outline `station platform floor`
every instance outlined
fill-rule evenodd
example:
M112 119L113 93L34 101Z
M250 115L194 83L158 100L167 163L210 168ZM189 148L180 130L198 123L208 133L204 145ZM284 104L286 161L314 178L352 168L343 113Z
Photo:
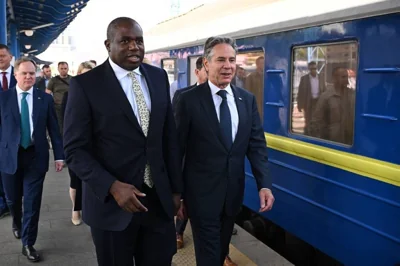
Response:
M46 177L43 194L38 238L35 247L42 256L42 261L33 265L49 266L97 266L96 255L92 241L89 227L84 224L75 227L71 222L71 204L68 193L69 185L69 179L68 172L66 168L60 173L56 173L51 162L49 171ZM286 266L293 265L237 225L238 234L232 237L230 253L231 259L240 266L251 266L255 265L266 266ZM13 266L32 265L21 253L22 246L21 241L14 238L11 231L11 216L0 219L0 266ZM192 237L189 222L184 237L185 243L185 247L177 252L173 260L173 266L195 266L194 254Z

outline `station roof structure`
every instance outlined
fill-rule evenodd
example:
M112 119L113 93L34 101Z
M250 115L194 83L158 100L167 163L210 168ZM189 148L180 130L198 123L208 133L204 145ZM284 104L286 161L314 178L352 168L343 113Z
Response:
M16 24L18 30L21 53L28 53L31 55L37 55L45 51L48 47L68 26L76 17L87 4L91 0L7 0L7 19L8 23L13 22Z

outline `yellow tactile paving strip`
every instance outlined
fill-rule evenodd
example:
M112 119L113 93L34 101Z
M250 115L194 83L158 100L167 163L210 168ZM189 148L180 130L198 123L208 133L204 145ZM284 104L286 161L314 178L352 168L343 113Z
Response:
M172 266L196 266L194 251L194 247L191 230L189 222L185 230L184 239L184 243L185 245L183 249L178 250L178 253L174 256ZM238 250L232 245L230 245L230 256L233 261L239 266L254 266L257 265L253 262L245 255Z

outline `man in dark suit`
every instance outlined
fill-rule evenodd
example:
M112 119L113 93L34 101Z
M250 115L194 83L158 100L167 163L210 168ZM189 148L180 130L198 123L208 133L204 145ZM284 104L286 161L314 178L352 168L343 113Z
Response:
M179 138L182 155L185 156L183 171L184 185L183 213L187 212L191 222L195 246L196 260L198 266L222 266L227 255L235 218L240 209L243 200L245 177L244 169L245 155L249 159L258 188L261 207L260 212L269 211L272 207L274 200L271 190L271 178L268 172L268 162L265 137L257 107L256 98L249 92L230 84L235 73L236 63L236 46L231 38L219 37L211 37L206 42L204 48L204 66L208 73L208 82L184 93L180 97L175 111Z
M0 83L1 87L0 91L5 91L15 86L16 82L14 75L14 68L10 65L13 57L8 46L4 45L5 44L0 44ZM0 175L0 219L10 214L9 208L6 203L6 199L1 179L1 173Z
M49 148L46 136L46 128L51 138L54 152L56 171L61 171L63 167L63 148L56 117L52 97L41 91L34 88L36 67L34 62L28 58L23 57L15 62L15 75L17 82L16 86L0 94L0 165L7 202L13 218L13 234L17 239L22 238L23 247L22 252L29 261L37 262L41 259L34 247L37 238L39 217L44 179L49 166ZM22 200L23 202L23 214L22 211Z
M45 92L49 81L50 81L51 77L51 69L49 65L44 65L42 68L43 77L41 77L38 79L37 80L35 87L40 90Z
M172 258L176 251L175 231L173 218L180 205L180 197L183 187L181 175L181 167L175 122L171 106L167 74L164 70L142 63L144 56L144 43L142 29L137 22L129 18L123 17L114 20L109 24L105 44L109 55L109 59L91 71L75 77L71 80L64 125L64 144L68 165L83 181L83 220L90 226L96 250L99 266L119 265L128 266L133 264L133 257L137 266L158 265L171 265Z
M196 83L185 88L179 89L175 92L172 102L173 109L175 107L177 102L180 95L180 94L193 88L207 81L207 74L204 68L203 63L203 58L201 55L196 61L196 67L194 73L196 75L197 81Z
M313 115L315 111L318 100L320 96L325 90L325 84L322 78L318 75L316 62L313 61L308 64L309 74L301 77L297 97L297 108L299 112L303 112L305 121L304 132L305 135L313 135L311 128L311 123Z

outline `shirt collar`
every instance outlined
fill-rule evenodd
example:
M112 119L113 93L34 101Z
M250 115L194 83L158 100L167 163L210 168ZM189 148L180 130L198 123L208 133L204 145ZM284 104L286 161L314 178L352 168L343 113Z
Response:
M212 95L217 94L221 89L219 88L215 85L209 80L208 79L208 83L210 87ZM228 86L224 89L227 93L228 94L232 96L233 96L232 88L231 87L229 83Z
M12 66L10 65L5 71L1 70L0 69L0 73L5 72L8 74L11 74L12 70Z
M27 91L23 91L17 84L16 86L17 94L21 94L25 92L31 95L32 95L33 91L33 87L32 87Z
M128 75L131 71L129 71L125 69L122 68L111 60L111 58L109 58L109 62L118 80L120 80ZM133 71L135 74L142 75L138 67L134 70Z

